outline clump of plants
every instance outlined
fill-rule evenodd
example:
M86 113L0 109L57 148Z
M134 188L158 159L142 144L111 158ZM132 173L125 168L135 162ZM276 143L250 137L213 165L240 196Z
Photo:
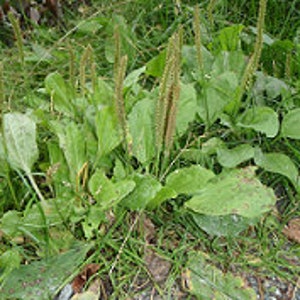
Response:
M266 41L263 30L267 1L261 0L255 35L245 32L243 24L236 24L220 29L214 37L207 35L207 28L213 21L214 1L210 1L207 21L205 13L197 6L193 7L192 26L179 25L169 38L167 44L158 54L139 68L127 71L133 55L127 52L132 41L127 37L128 27L121 16L114 16L106 42L107 59L112 63L112 74L109 78L98 77L95 49L90 44L83 48L76 77L76 64L72 48L69 52L69 73L67 77L58 70L47 75L34 105L22 112L6 112L2 114L2 133L0 137L1 185L7 200L1 220L1 231L4 244L0 260L2 264L2 294L10 298L34 295L47 286L46 277L41 277L41 284L35 291L29 283L24 289L25 276L17 282L10 280L30 250L25 248L29 240L31 250L47 265L47 260L56 267L64 261L62 271L55 275L55 280L45 297L52 296L60 289L64 280L73 273L89 251L98 246L115 231L128 212L138 218L145 213L159 213L164 210L181 216L193 224L193 228L211 237L234 237L256 225L268 214L274 213L277 199L268 179L263 184L259 174L278 174L295 195L299 192L298 153L294 145L300 138L297 122L300 112L296 89L281 78L263 72L264 45L271 47L277 42ZM199 283L200 277L209 277L210 270L194 272L198 265L205 265L208 258L198 251L187 259L188 290L197 296L233 293L251 300L255 294L250 290L244 291L238 278L232 279L239 288L234 291L228 286L213 287L207 281L203 290ZM285 63L286 75L292 79L297 64L289 53ZM17 39L21 65L26 63L21 40ZM192 30L194 41L185 42L185 32ZM243 49L243 44L254 38L249 53ZM18 24L14 23L14 29L18 38ZM0 97L5 98L3 89L0 85ZM57 255L67 249L68 256ZM290 151L281 151L282 144ZM53 274L47 271L47 279ZM12 283L15 289L11 294Z

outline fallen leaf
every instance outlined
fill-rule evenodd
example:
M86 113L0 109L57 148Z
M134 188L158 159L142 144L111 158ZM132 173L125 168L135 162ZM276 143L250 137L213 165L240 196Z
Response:
M298 243L300 243L300 218L294 218L288 222L288 224L282 231L285 236L292 241L294 241Z
M84 267L84 268L74 279L72 283L72 286L74 293L79 293L81 292L88 281L94 274L96 274L100 267L98 264L89 264Z
M70 299L73 300L96 300L100 299L100 292L101 294L100 288L101 284L101 280L98 278L91 283L89 287L85 292L76 294Z
M158 255L157 253L152 250L146 247L145 251L145 255L144 259L148 270L155 282L159 283L165 281L168 276L169 273L171 268L171 263Z
M155 226L151 220L151 219L146 216L143 219L143 225L144 240L145 240L147 244L152 244L155 238L156 233L156 229Z

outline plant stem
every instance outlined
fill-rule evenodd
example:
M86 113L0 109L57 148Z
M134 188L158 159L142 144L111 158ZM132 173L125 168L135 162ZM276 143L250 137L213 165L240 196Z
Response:
M30 172L26 172L26 174L32 186L38 197L43 205L46 204L45 198L43 196L37 184L36 183L34 178Z

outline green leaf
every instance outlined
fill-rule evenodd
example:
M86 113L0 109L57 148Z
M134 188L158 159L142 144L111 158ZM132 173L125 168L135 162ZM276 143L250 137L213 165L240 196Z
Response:
M213 137L211 138L202 144L201 150L204 154L211 155L216 154L217 150L222 147L225 147L225 144L221 139L216 137Z
M17 113L8 113L3 116L3 136L7 154L8 161L12 168L16 169L20 169L24 171L28 175L30 172L33 165L38 158L38 149L36 141L36 126L34 121L27 116L23 114Z
M135 186L135 182L132 180L124 180L114 183L109 179L106 176L102 170L97 170L93 175L89 181L89 189L95 199L97 203L103 210L110 209L118 203L131 192L132 192Z
M239 50L237 51L232 51L230 52L226 51L222 51L216 56L212 66L211 73L211 77L215 77L222 74L226 72L233 72L239 80L242 76L246 65L246 58L243 52L244 51Z
M154 130L155 126L154 123L154 115L155 107L154 102L150 99L143 99L136 104L133 108L131 112L128 117L129 130L133 138L132 143L132 151L134 156L143 164L147 163L154 157L155 153L155 149Z
M243 162L253 158L254 156L254 149L251 145L247 144L243 144L231 149L227 149L223 147L218 149L217 152L217 157L219 162L223 167L230 168L234 168Z
M64 184L69 178L69 168L62 150L57 143L53 141L49 141L47 144L50 161L51 166L48 171L48 179L53 185L55 189L55 193L56 197L69 198L71 193L73 193L70 186Z
M298 169L297 168L291 159L286 155L282 153L268 153L264 154L259 148L255 152L255 163L259 166L267 171L280 174L288 178L297 189L298 185L299 179L298 173Z
M187 264L187 269L185 275L188 288L191 294L195 295L199 299L234 300L254 300L257 298L254 290L250 288L245 288L246 284L241 277L235 276L229 272L225 274L220 270L209 264L207 255L203 253L194 251L189 254L189 258Z
M0 259L0 265L2 270L4 269L3 273L1 275L2 278L0 279L4 279L12 270L17 269L18 269L22 261L22 258L19 252L15 248L11 248L13 249L10 249L1 254Z
M235 214L249 218L255 218L270 210L276 202L276 198L272 189L266 187L261 184L259 180L255 178L255 167L248 167L240 170L230 170L219 175L206 184L207 185L188 201L186 203L186 207L197 213L213 216L218 216L231 214Z
M35 299L44 300L53 299L55 295L66 279L73 275L78 267L84 260L87 253L90 249L92 245L83 245L79 244L77 247L62 254L59 254L54 257L43 259L39 261L36 261L28 265L23 265L11 272L0 290L1 296L4 299L17 299L30 300Z
M240 49L241 40L240 39L240 35L244 27L244 25L238 24L237 25L233 25L228 27L226 27L219 32L218 41L220 45L221 50L226 51L234 51Z
M133 71L129 74L126 77L124 81L124 87L130 87L137 83L139 80L141 74L145 73L146 67L147 66L144 66L140 68Z
M51 73L46 77L45 82L46 89L47 91L51 96L54 106L54 108L60 112L71 115L74 115L74 110L75 112L72 102L72 91L70 87L68 86L63 78L59 73L55 72Z
M202 188L206 186L207 182L215 176L213 172L200 166L201 165L197 165L189 167L176 170L167 176L166 181L166 187L174 190L178 194L194 194L199 192Z
M19 232L19 227L21 223L21 220L20 213L14 210L11 210L7 212L2 216L1 223L0 227L2 232L7 236L11 238L18 234Z
M181 84L180 89L180 94L177 113L176 118L176 131L179 136L180 136L185 133L188 127L190 122L191 122L195 119L196 113L198 108L197 101L196 91L192 84Z
M211 79L204 88L201 96L199 100L199 108L198 112L200 116L205 122L209 126L215 122L219 118L221 113L224 109L232 100L234 96L238 83L237 76L232 72L226 72Z
M106 105L110 105L113 103L114 99L114 92L113 88L103 79L99 78L98 79L96 83L95 92L91 95L89 95L91 98L93 105L94 105L93 108L98 107L100 107L105 104Z
M85 35L89 35L94 36L103 26L100 21L96 18L90 18L92 19L85 20L80 22L77 26L76 31Z
M184 78L187 78L186 77L191 80L194 81L193 77L189 78L190 74L194 74L199 71L199 67L197 63L195 63L197 60L197 53L196 48L195 46L183 45L182 49L183 73ZM212 65L214 57L213 56L204 46L201 47L203 59L203 69L204 74L207 74L211 72Z
M0 132L0 163L1 167L0 172L0 176L4 177L5 179L9 173L9 165L7 161L5 150L4 141L2 134Z
M154 209L158 207L164 202L167 200L174 198L176 198L178 195L176 191L171 188L167 186L163 186L152 199L148 202L147 207L149 210Z
M140 210L145 208L157 194L157 192L161 190L162 187L160 183L155 178L150 175L146 175L138 174L137 173L132 176L132 180L135 182L136 186L134 190L125 198L123 199L122 204L128 208L132 210Z
M101 223L105 222L105 211L100 207L94 205L90 207L88 214L85 219L81 224L86 238L89 239L93 238L95 236L95 232L97 232Z
M85 137L80 127L80 125L70 121L67 125L65 125L59 122L51 122L51 125L59 139L59 143L60 147L63 151L69 170L69 177L72 183L76 185L76 179L80 170L81 170L83 166L87 160Z
M206 215L190 212L197 226L206 232L207 234L215 236L229 236L231 237L236 236L242 231L246 230L250 225L252 226L256 224L259 220L259 218L250 219L237 215L232 215L232 214L221 216L216 216Z
M166 50L163 50L156 56L149 61L146 65L146 74L152 76L156 77L160 77L162 76L165 65L166 57Z
M288 112L283 118L281 128L281 135L282 137L286 137L294 139L300 139L300 126L299 128L300 120L300 108L298 108Z
M129 60L135 56L136 52L134 31L127 23L125 18L120 15L114 15L110 18L111 22L108 25L106 29L107 38L105 41L105 57L109 63L114 63L115 53L115 45L114 28L117 27L119 31L120 35L121 48L122 52L121 55L125 54L129 56Z
M237 123L238 126L246 128L251 128L259 132L265 133L267 137L274 137L277 135L279 128L279 122L277 113L273 109L269 107L253 107L245 112L239 119Z
M98 156L99 158L109 153L121 143L122 139L121 134L120 136L118 122L115 112L111 106L103 106L97 111L96 116L96 132L98 140Z

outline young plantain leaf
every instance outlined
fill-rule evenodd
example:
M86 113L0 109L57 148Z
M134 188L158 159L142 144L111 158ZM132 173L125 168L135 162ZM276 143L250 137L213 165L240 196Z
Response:
M8 113L3 116L3 131L4 143L6 148L7 158L9 163L12 168L17 169L24 171L27 175L31 173L31 168L38 158L38 149L36 141L36 125L34 121L27 116L23 114L19 113Z

